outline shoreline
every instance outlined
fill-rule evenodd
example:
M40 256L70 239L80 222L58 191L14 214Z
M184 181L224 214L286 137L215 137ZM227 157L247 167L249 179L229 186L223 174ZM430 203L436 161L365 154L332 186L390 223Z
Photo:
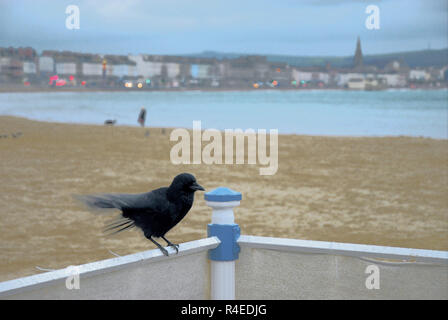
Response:
M0 88L0 93L30 93L41 92L45 93L68 92L198 92L234 92L257 91L309 91L313 90L332 91L345 91L350 89L340 88L326 88L322 89L318 88L307 89L291 88L263 88L261 89L247 88L175 88L142 89L132 88L56 88L18 88L10 89Z
M310 137L335 138L360 139L385 139L404 138L426 140L443 141L447 141L448 137L446 138L436 138L428 136L421 136L399 135L364 136L356 135L326 135L322 134L318 135L307 134L291 133L279 133L278 136L287 136ZM117 127L133 129L141 129L138 125L121 124L107 125L99 123L92 123L70 122L51 121L28 118L27 117L11 115L0 114L0 118L10 118L20 120L20 119L28 121L45 123L48 124L53 124L83 126L106 127ZM159 129L174 130L180 128L190 131L193 129L190 127L160 127L146 126L142 129L151 129L157 130ZM224 134L224 130L215 129L223 134ZM208 129L201 129L201 133L202 132ZM0 132L0 136L3 133L3 132Z
M30 88L18 88L0 88L0 93L46 93L69 92L198 92L244 92L248 91L252 92L263 91L296 91L300 92L319 91L339 91L362 92L392 91L401 90L407 91L424 90L448 90L448 86L443 87L418 87L414 88L404 87L395 88L393 87L380 90L358 90L338 87L330 88L284 88L280 87L274 88L262 88L258 89L252 88L159 88L155 89L121 88Z

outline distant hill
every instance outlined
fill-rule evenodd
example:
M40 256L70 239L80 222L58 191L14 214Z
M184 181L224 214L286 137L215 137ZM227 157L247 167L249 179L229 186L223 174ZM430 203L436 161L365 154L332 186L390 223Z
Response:
M448 65L448 48L444 48L446 49L431 50L411 51L407 52L393 53L377 55L367 55L363 58L365 63L382 67L392 60L402 60L407 63L411 67L424 67L433 66L440 67Z
M393 60L403 61L412 68L417 67L426 67L431 66L440 67L448 65L448 48L443 49L427 50L389 53L385 54L368 55L364 55L363 60L365 65L373 65L382 68L388 63ZM348 67L352 66L353 60L353 56L340 57L336 56L301 56L279 55L266 55L268 61L277 62L282 62L287 63L292 66L302 67L321 66L325 66L328 62L334 67ZM233 59L250 54L227 53L208 51L196 54L189 54L184 56L207 58L215 58L219 60L226 59Z

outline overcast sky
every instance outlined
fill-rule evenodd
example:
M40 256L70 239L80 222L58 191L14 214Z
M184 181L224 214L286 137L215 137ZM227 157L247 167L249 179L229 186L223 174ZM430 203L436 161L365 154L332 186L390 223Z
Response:
M361 37L364 54L371 54L413 50L444 48L448 46L448 0L256 0L81 0L0 0L0 46L31 46L40 51L45 49L66 50L97 53L134 54L140 53L171 54L195 53L207 50L242 53L304 55L352 55L355 49L356 37ZM380 7L380 30L369 30L364 26L367 15L364 10L370 3ZM66 7L72 4L80 8L80 30L69 30L65 27Z

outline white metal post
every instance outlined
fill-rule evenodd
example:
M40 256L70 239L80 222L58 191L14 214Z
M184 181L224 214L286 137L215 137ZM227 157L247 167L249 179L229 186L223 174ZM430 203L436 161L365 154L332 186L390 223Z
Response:
M212 208L212 220L209 226L209 233L212 228L211 235L216 235L220 238L221 243L216 250L224 249L223 252L214 252L217 254L211 256L211 299L216 300L235 300L235 260L237 259L239 248L236 242L239 232L239 227L234 222L234 215L233 208L240 204L242 194L226 188L219 188L205 194L206 205ZM237 247L232 249L232 245Z

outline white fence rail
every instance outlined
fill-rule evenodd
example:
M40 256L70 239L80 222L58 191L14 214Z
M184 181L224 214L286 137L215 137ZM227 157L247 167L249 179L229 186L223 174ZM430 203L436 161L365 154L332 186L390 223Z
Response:
M444 251L425 250L303 240L264 237L241 235L238 242L241 247L240 257L236 262L236 273L235 290L237 299L448 299L448 252ZM158 249L77 266L80 284L79 289L74 288L69 290L66 285L69 278L73 275L68 268L0 283L0 298L5 299L207 299L211 297L210 266L207 254L208 250L216 248L221 242L215 237L198 240L181 244L178 256L174 254L174 250L170 249L171 257L165 257ZM370 288L365 284L373 274L365 271L372 265L377 267L378 275L378 288Z
M242 235L238 241L239 244L246 247L305 253L317 253L359 257L366 257L390 259L412 262L424 262L448 265L448 251L442 251L406 248L369 245L306 240L279 238L265 237Z
M241 247L241 254L236 266L236 299L448 299L448 251L438 251L340 243L247 236L241 236L238 241Z
M208 250L217 247L220 243L219 239L213 237L180 244L177 256L172 248L168 249L172 257L166 258L158 249L100 261L77 266L13 280L0 283L0 299L15 299L209 299L209 269L207 255ZM76 270L79 275L79 290L76 287L73 270Z

